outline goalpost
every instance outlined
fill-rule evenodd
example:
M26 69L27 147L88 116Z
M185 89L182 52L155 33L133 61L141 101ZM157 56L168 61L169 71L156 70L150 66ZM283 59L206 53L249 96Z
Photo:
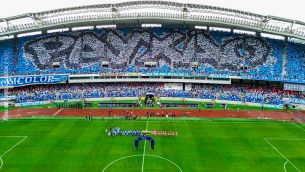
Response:
M0 102L0 106L3 107L3 112L1 117L0 115L0 118L1 120L6 121L9 119L9 112L11 109L12 108L13 108L15 103L14 101L15 97L14 96L10 96L6 94L5 93L3 98L1 98Z
M9 114L8 110L8 106L4 106L4 112L2 118L3 121L7 121L9 116L8 114Z
M9 118L9 112L10 108L14 106L14 99L15 99L14 97L9 95L9 90L8 86L5 86L4 84L3 93L3 98L1 98L0 103L1 107L2 106L4 110L2 117L0 119L4 121L7 121ZM9 66L4 66L5 70L4 68L5 73L4 71L4 76L5 78L9 78L8 67Z

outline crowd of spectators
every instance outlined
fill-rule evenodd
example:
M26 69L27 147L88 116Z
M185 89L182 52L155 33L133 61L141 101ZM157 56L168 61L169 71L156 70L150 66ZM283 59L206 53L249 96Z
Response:
M165 87L163 83L89 83L85 84L66 84L42 86L31 86L15 88L9 90L9 95L16 95L16 103L25 102L53 100L61 100L78 99L91 98L114 97L134 97L145 96L146 93L154 93L156 97L173 97L190 98L213 99L236 101L240 101L260 103L281 104L283 103L283 98L298 98L303 99L305 96L293 91L284 91L280 88L272 88L265 86L254 86L232 85L199 84L193 84L192 88L184 90L183 89L171 88Z
M207 32L202 30L192 29L171 29L167 28L141 29L111 29L48 34L48 35L19 38L18 43L11 40L5 40L0 42L0 62L9 68L7 71L10 75L21 75L59 73L77 74L82 73L119 73L138 72L148 74L154 73L158 75L170 74L193 75L206 75L241 76L245 79L256 79L301 82L305 82L305 73L304 69L305 61L304 53L305 46L302 44L288 43L286 52L287 60L287 74L283 73L283 67L284 41L226 32L215 31ZM145 68L145 62L157 62L154 68ZM192 62L198 62L197 68L193 68ZM7 72L1 67L0 74L3 75ZM58 69L53 67L53 63L59 63Z
M304 80L305 78L305 46L302 44L292 43L288 43L287 52L287 59L288 63L287 64L287 75L286 73L285 77L293 81Z

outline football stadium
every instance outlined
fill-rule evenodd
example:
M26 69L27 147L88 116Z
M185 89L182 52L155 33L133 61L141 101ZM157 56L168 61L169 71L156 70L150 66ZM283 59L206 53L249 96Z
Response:
M209 5L168 1L126 1L117 3L106 3L69 7L0 18L0 171L7 172L145 172L212 172L216 171L233 172L239 171L262 172L305 172L305 22L298 20Z

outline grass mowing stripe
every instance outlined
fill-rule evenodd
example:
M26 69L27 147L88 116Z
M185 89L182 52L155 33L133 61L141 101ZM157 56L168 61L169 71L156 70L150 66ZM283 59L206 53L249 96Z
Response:
M71 127L68 128L67 131L60 136L60 140L53 146L53 149L48 153L50 157L60 157L55 160L53 166L49 166L49 171L56 171L63 170L68 171L69 168L75 168L81 170L80 166L84 163L87 156L83 151L76 151L74 150L81 149L80 147L82 146L85 147L81 150L90 150L84 148L88 148L84 145L78 145L79 141L83 138L87 138L94 146L94 140L93 138L84 136L85 133L92 133L86 130L91 127L89 127L90 123L86 121L76 121L73 123L71 123ZM69 165L64 165L67 164Z
M74 126L77 121L71 121L67 122L61 121L56 122L56 121L50 122L52 123L44 123L44 127L40 127L42 130L43 135L36 135L33 133L35 137L34 139L35 139L37 143L31 147L29 147L31 154L28 158L28 159L32 161L28 163L32 164L32 165L28 171L52 171L52 169L57 167L60 160L61 156L57 155L53 155L58 151L61 150L62 152L65 151L64 147L60 146L61 145L70 143L66 141L63 137L69 134L70 128ZM52 159L52 164L48 164L50 159ZM34 122L36 124L40 124L35 122Z
M182 170L177 164L170 160L166 158L160 156L154 155L147 155L145 156L152 157L153 157L161 159L166 161L172 164L181 172L182 172Z

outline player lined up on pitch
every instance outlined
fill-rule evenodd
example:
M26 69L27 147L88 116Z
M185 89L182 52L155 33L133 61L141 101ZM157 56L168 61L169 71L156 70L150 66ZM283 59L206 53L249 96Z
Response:
M163 131L155 130L151 131L145 130L123 130L118 127L113 127L115 128L110 128L105 130L108 136L140 136L144 134L145 135L163 136L177 136L178 134L178 132L176 131Z

